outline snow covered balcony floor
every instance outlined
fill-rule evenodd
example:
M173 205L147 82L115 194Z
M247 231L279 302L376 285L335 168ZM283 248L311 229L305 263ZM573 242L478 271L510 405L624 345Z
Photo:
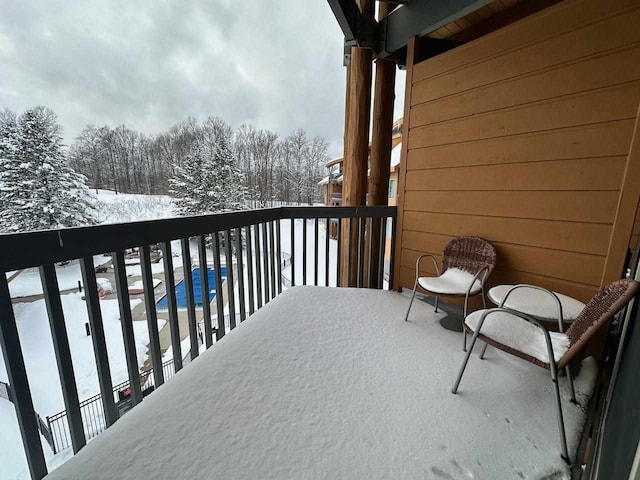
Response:
M449 392L463 358L459 334L442 329L431 306L417 301L408 322L402 321L409 298L397 293L377 290L297 286L282 293L183 370L47 478L140 479L214 478L237 479L335 478L398 479L449 479L564 478L570 475L560 456L551 382L546 371L490 348L483 362L474 353L458 395ZM575 451L585 417L582 408L569 403L566 387L562 381L565 417L570 453ZM595 380L595 364L587 359L576 382L579 403L585 406Z

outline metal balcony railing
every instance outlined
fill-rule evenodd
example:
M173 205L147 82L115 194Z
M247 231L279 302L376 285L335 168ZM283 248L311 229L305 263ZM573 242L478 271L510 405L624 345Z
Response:
M143 391L149 387L159 388L169 376L183 368L176 288L171 241L180 241L190 344L188 359L197 358L203 336L206 349L223 338L226 333L289 286L312 284L343 286L343 278L351 279L349 286L383 288L385 265L389 266L388 284L392 285L396 207L373 206L369 207L287 207L141 222L0 235L0 273L0 341L9 380L11 399L15 406L31 478L40 479L46 475L47 468L38 430L42 421L35 412L7 279L5 272L35 267L39 269L65 409L55 416L57 436L64 435L65 440L55 439L61 447L71 446L76 454L93 435L115 423L125 411L143 401ZM79 400L55 264L79 259L81 270L100 392L90 399ZM93 257L106 251L112 258L128 376L126 392L127 408L122 408L112 383ZM135 345L131 304L124 252L134 248L139 250L149 344L150 367L143 372L139 371ZM163 263L169 331L173 356L171 372L162 359L152 272L152 252L159 248ZM212 255L216 292L214 300L209 297L208 275L201 275L201 312L196 312L192 268L208 273L207 252ZM281 227L288 221L290 226L290 252L282 251ZM343 241L330 250L332 224ZM198 265L192 265L191 246L194 239L198 254ZM89 419L86 411L90 403L97 413ZM324 225L325 233L322 245L318 234L320 225ZM295 252L298 236L302 236L302 251ZM377 239L382 248L371 248L371 239ZM389 251L385 251L387 237L391 237ZM282 275L285 268L290 270L289 278ZM227 275L223 284L223 260ZM301 235L295 232L301 221Z

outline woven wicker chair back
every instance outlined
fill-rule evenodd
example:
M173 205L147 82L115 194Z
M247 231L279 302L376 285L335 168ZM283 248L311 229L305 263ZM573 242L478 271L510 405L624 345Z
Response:
M570 346L569 350L565 355L573 354L581 349L595 334L604 325L632 299L637 293L640 285L637 281L630 279L621 279L610 284L598 292L585 307L576 319L567 330L566 333L570 341Z
M483 267L489 266L489 275L495 266L497 257L495 248L487 241L479 237L467 236L454 238L446 245L443 255L443 271L453 267L458 268L474 275Z

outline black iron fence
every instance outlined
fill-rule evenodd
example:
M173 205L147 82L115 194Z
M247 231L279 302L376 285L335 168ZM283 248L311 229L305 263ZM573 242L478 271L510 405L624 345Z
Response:
M35 412L5 272L33 267L39 268L65 407L63 428L57 433L60 449L70 445L76 453L91 438L118 420L124 411L112 383L93 259L94 255L109 253L112 257L128 375L127 408L136 407L150 387L159 388L169 376L183 368L183 355L180 344L181 338L172 251L172 241L180 241L185 292L190 359L199 355L198 316L202 317L204 345L208 348L283 290L283 258L289 258L287 285L327 285L382 288L386 281L392 285L396 207L375 206L370 207L285 207L202 216L5 235L0 235L0 251L12 253L0 258L0 340L31 476L39 480L46 475L47 469L40 441L38 417ZM79 401L55 264L79 259L85 293L100 393L89 399ZM125 250L139 248L147 327L149 332L149 354L152 370L141 376L138 368L125 261ZM171 373L167 372L162 359L150 253L157 245L160 249L163 263L170 341L173 354ZM192 269L208 272L207 253L212 255L216 289L215 301L210 302L208 275L201 275L202 311L197 314ZM282 227L289 225L290 252L283 252ZM192 265L191 247L194 238L198 249L198 265ZM223 261L227 269L224 293L221 273ZM52 425L60 419L49 417L49 432L59 431ZM331 246L332 236L343 240ZM385 264L389 264L389 279L385 277ZM332 223L337 231L331 233Z
M46 423L39 419L45 429L41 428L41 432L50 445L54 454L72 446L70 436L69 425L67 411L64 410L53 415L46 417ZM102 394L99 393L80 402L80 408L86 440L90 440L107 428L102 401ZM130 383L128 380L113 387L113 394L120 417L132 408L130 389ZM152 392L154 388L152 370L140 372L140 381L143 397ZM173 366L173 359L163 363L163 373L165 380L171 378L175 372Z

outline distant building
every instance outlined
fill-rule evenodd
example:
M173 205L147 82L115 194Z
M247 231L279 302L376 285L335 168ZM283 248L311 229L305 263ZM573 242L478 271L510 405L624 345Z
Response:
M342 198L343 168L343 156L327 162L326 166L329 170L328 176L322 179L318 184L324 188L324 204L330 206L341 206ZM392 145L390 171L388 202L389 205L396 205L397 187L398 173L400 161L402 144L402 131L403 119L399 118L392 126ZM369 144L369 153L371 148Z

